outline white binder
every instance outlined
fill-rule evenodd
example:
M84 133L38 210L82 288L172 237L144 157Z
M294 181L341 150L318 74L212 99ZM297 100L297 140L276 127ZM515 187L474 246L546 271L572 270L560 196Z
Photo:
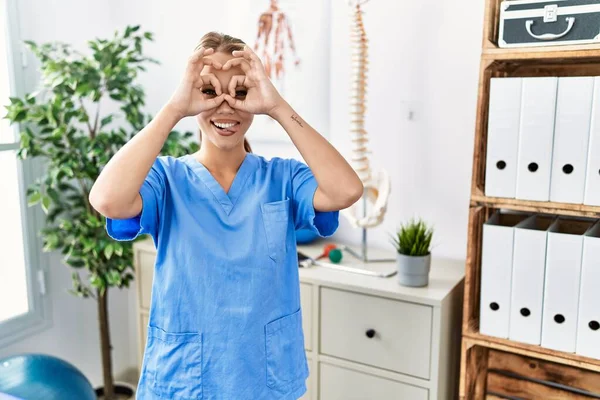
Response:
M580 291L579 306L576 353L585 356L597 359L600 359L600 255L600 221L584 236L582 263L582 270Z
M480 333L501 338L508 338L509 326L510 295L512 268L512 260L514 237L514 227L529 216L524 214L507 214L496 213L483 225L481 279L480 302Z
M543 201L549 201L553 140L557 86L557 77L545 77L543 78L524 78L521 103L520 129L517 174L517 181L516 198L521 199Z
M517 225L515 232L513 259L513 264L509 334L509 339L538 346L541 342L542 312L546 255L547 233L555 218L535 215Z
M590 222L563 219L559 219L551 226L548 235L543 313L542 322L542 335L541 346L548 348L561 351L574 353L576 348L576 337L583 240L583 234L592 226Z
M588 161L587 165L585 189L584 204L589 205L600 206L600 77L595 77L594 90L594 97L593 101L592 112L588 150Z
M573 203L582 204L584 199L589 135L594 82L594 77L561 77L558 81L557 99L552 162L550 200L554 202Z
M516 186L516 177L520 111L521 103L522 78L492 78L490 85L490 98L488 122L486 168L485 187L485 196L515 198Z

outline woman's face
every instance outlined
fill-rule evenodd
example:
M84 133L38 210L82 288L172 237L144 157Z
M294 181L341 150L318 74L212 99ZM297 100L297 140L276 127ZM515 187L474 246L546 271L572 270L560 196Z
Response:
M249 113L237 110L230 107L225 100L219 107L202 112L196 116L202 135L202 141L208 140L217 147L224 150L234 149L238 146L243 146L244 136L253 121L253 115ZM229 83L231 78L236 75L245 75L239 66L233 67L226 71L219 70L211 66L205 66L201 72L201 75L214 74L220 83L222 92L228 92ZM219 52L205 57L217 61L222 65L234 57L230 54ZM216 97L215 88L211 85L202 87L203 96L207 99ZM240 100L244 100L247 90L239 86L236 90L236 98Z

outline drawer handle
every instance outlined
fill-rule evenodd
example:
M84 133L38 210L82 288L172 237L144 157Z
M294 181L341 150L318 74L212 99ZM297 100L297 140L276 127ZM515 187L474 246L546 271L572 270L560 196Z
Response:
M373 338L375 336L376 332L374 329L368 329L365 333L368 338Z

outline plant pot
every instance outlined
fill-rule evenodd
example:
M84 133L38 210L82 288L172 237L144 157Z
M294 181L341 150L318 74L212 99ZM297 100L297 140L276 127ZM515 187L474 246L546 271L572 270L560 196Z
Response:
M114 386L115 396L116 400L127 400L134 399L135 395L135 387L127 383L123 382L115 382ZM104 387L99 387L95 389L96 396L99 400L104 399Z
M398 281L401 285L412 287L422 287L428 285L431 260L431 254L424 256L408 256L403 254L397 253L397 259Z

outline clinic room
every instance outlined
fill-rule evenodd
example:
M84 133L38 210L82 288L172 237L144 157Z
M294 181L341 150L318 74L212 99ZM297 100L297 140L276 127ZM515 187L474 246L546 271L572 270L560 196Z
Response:
M0 400L538 400L600 399L600 0L471 0L467 1L315 0L104 0L0 0Z

